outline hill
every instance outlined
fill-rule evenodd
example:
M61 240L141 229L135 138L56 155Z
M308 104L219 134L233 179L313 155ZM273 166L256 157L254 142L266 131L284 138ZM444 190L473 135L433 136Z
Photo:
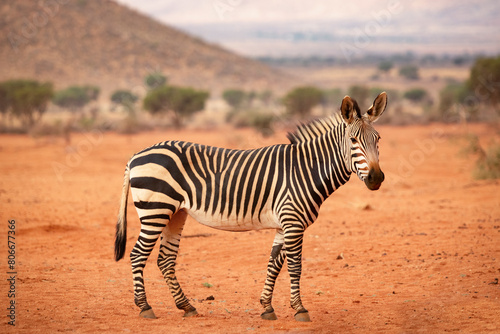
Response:
M206 89L218 94L223 89L231 87L262 90L266 89L283 90L288 89L291 81L289 76L258 62L235 54L156 21L142 14L109 0L56 0L35 2L26 0L0 4L0 35L4 37L0 49L0 80L15 78L33 78L52 81L58 89L73 84L91 84L100 86L104 94L118 88L128 89L138 92L145 89L143 81L146 74L158 71L168 76L170 84L185 85Z

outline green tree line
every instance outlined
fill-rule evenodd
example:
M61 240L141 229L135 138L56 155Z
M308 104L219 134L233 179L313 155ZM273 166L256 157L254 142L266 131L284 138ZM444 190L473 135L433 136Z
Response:
M439 102L433 106L431 94L424 88L415 87L405 92L389 91L389 100L405 99L412 103L425 105L428 110L435 110L438 120L455 120L449 115L456 115L459 108L470 120L481 119L482 105L500 113L498 106L500 102L500 56L478 58L472 65L468 79L464 82L451 82L439 92ZM271 105L275 107L280 104L286 109L288 115L296 115L300 117L308 117L314 107L321 106L326 110L336 109L344 93L356 98L361 106L366 106L381 89L368 87L363 85L354 85L344 92L336 88L324 90L313 86L303 86L292 89L279 99L274 98L272 92L267 90L261 92L247 91L238 88L228 89L221 96L232 109L232 116L241 115L237 119L240 124L245 124L241 116L249 111L253 118L248 124L268 124L273 118L263 112L255 111L256 104L259 108ZM72 86L56 91L52 83L25 79L16 79L0 82L0 112L3 120L18 119L23 127L31 127L41 119L50 103L74 112L81 110L89 103L98 99L100 95L100 88L92 85ZM168 84L168 78L160 73L152 73L145 77L145 84L148 89L146 96L142 100L142 108L153 115L169 115L176 126L182 126L188 117L205 108L209 92L188 87L177 86ZM140 97L127 90L120 89L111 94L110 99L113 103L120 105L133 114ZM419 81L418 68L408 66L400 69L400 74ZM389 62L379 64L379 71L389 71L394 65Z

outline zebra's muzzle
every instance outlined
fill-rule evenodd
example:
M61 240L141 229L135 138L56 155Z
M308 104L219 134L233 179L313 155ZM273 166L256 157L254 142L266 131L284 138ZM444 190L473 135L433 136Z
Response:
M367 176L364 181L368 189L373 190L378 190L380 187L385 178L384 173L378 168L371 168Z

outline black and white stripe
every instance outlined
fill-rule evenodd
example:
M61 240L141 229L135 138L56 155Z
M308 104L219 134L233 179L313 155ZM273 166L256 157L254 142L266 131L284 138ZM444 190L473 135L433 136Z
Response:
M129 185L141 222L141 230L138 240L131 253L135 302L144 317L155 317L147 301L144 287L143 270L147 259L160 235L161 239L158 265L171 291L177 307L185 311L186 317L197 313L184 294L175 275L175 264L183 227L188 214L201 223L214 228L231 231L241 231L261 229L275 229L276 233L268 266L267 277L260 301L264 308L263 319L276 319L271 303L272 294L277 277L286 259L291 281L291 307L296 310L297 320L309 320L308 315L300 299L301 256L304 230L317 219L321 204L339 187L348 181L352 172L356 173L370 189L378 189L384 177L378 165L378 135L371 125L386 108L386 95L382 92L365 115L361 116L356 102L348 97L343 100L340 114L303 125L288 136L292 144L277 145L251 150L232 150L179 141L166 141L147 148L132 157L126 168L115 243L115 257L117 261L124 256L126 239L126 209Z

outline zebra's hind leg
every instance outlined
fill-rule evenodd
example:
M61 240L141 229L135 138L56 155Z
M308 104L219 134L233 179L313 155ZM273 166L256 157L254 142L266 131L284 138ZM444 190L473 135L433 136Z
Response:
M168 221L169 215L152 215L150 216L141 216L141 230L138 240L130 254L134 287L134 298L135 304L141 309L140 316L146 318L156 318L156 317L151 307L147 302L144 284L143 272L148 258L155 245L157 240Z
M180 239L187 215L186 211L182 210L176 213L163 231L161 241L159 254L157 263L165 279L175 301L176 307L184 311L184 317L194 316L198 314L196 310L189 302L185 296L180 286L175 274L175 267L177 255L179 248Z
M277 230L273 244L272 250L268 264L266 282L263 290L261 295L260 302L264 308L264 312L261 314L261 318L267 320L277 320L276 315L272 306L272 296L276 280L280 272L284 262L286 256L285 254L285 250L283 246L284 241L283 236L283 230Z

